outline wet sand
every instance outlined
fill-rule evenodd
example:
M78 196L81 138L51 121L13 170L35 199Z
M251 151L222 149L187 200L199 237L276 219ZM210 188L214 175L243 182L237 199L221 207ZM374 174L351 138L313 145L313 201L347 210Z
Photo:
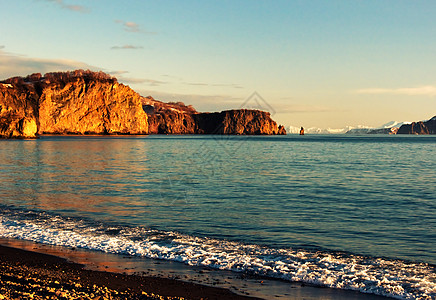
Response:
M82 265L69 262L62 258L50 255L13 248L5 246L0 246L0 299L102 299L226 299L256 299L237 295L225 289L210 287L171 279L121 274L108 272L85 270Z
M334 299L379 300L388 298L351 291L317 287L298 283L293 283L224 271L217 271L206 268L186 266L180 263L155 260L61 247L10 239L0 239L0 289L0 299L27 299L62 299L171 299L300 299L313 300L317 299L330 300Z

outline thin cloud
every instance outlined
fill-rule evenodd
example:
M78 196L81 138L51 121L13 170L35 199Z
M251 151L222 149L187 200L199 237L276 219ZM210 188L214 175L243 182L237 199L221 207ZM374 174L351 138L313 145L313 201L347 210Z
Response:
M113 76L115 77L119 76L123 76L121 75L126 74L130 72L123 70L119 70L117 71L109 71L108 73Z
M152 79L138 78L134 77L130 77L126 74L129 74L129 71L123 70L116 70L114 71L109 71L108 73L112 76L116 77L119 82L126 84L144 84L150 86L158 86L166 84L168 84L168 82Z
M231 87L237 89L242 89L243 87L237 84L211 84L211 86L224 87Z
M4 45L0 45L0 49L4 49L6 47Z
M152 79L136 78L119 76L118 79L121 82L128 84L145 84L149 86L160 86L164 84L167 84L167 82Z
M213 94L209 95L199 94L189 94L169 93L157 91L141 89L137 89L135 90L144 96L151 96L156 99L165 102L176 102L181 101L188 105L193 105L197 111L202 112L210 112L226 110L233 109L238 109L245 100L244 98L241 98L223 94Z
M432 96L430 97L436 96L436 86L432 86L428 85L429 86L423 86L407 88L388 89L386 88L372 88L356 90L355 92L358 94L367 94L396 95L419 96Z
M121 24L124 30L124 31L136 33L155 34L155 32L148 31L144 29L138 24L134 22L128 21L119 20L115 20L115 23L120 24Z
M60 7L60 8L65 9L76 12L85 13L89 12L89 10L87 7L80 5L75 5L67 4L62 0L45 0L49 2L54 3Z
M330 107L317 105L292 104L275 104L276 112L279 113L321 113L338 111L338 109Z
M229 87L237 89L242 89L243 87L237 84L212 84L197 82L182 82L183 84L193 86L204 86L221 87Z
M124 45L122 46L114 46L110 48L113 50L128 50L143 49L143 47L141 46L128 45Z
M15 76L25 76L34 73L43 73L59 71L68 71L78 69L100 70L102 69L83 62L65 59L44 59L31 57L10 53L0 50L0 78L4 78L4 79Z

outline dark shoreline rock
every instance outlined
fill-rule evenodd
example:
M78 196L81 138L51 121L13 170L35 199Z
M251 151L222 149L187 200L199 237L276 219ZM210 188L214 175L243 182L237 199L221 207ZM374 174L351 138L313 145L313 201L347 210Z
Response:
M436 134L436 116L434 116L434 117L427 121L412 122L411 124L406 124L401 126L398 130L397 134Z
M174 103L165 103L155 100L151 97L147 97L143 99L143 109L148 113L149 127L149 134L214 134L237 135L269 135L286 134L286 129L282 126L277 126L277 123L271 119L269 112L254 110L242 109L221 111L223 112L201 113L196 111L190 106L185 106L182 102Z

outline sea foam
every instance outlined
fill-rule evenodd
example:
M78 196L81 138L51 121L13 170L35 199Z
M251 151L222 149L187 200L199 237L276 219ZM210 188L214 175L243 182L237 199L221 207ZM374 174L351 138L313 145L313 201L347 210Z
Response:
M23 239L36 242L69 247L77 247L110 253L176 261L190 265L211 267L212 268L259 275L291 281L304 282L334 288L353 290L401 299L436 299L436 267L428 264L409 262L384 258L369 257L340 252L286 248L272 248L219 239L192 236L169 231L154 230L142 227L112 226L40 212L26 212L10 209L3 209L0 218L0 237Z

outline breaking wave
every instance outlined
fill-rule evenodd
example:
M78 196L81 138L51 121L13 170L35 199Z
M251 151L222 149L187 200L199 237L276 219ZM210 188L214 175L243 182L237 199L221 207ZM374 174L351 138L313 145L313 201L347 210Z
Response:
M22 211L6 207L0 209L0 236L7 238L23 239L41 243L94 250L110 253L176 261L195 266L206 266L212 268L259 275L291 281L304 282L327 287L352 290L403 299L436 299L436 267L430 264L383 258L363 256L348 253L319 250L284 248L274 248L212 238L192 236L170 231L162 231L142 227L112 226L81 219L70 218L43 212L29 211Z

